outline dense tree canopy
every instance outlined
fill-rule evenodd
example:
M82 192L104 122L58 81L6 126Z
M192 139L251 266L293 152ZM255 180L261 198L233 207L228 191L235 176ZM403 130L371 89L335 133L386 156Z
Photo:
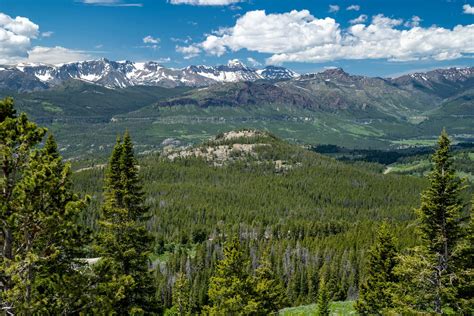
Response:
M380 227L377 233L377 237L374 244L369 251L367 261L367 277L361 284L359 293L359 297L356 303L356 308L359 313L373 315L382 315L385 310L393 306L392 290L393 284L397 281L393 270L397 262L396 258L397 252L394 238L387 223L383 223Z
M1 278L1 299L4 310L10 313L26 314L41 313L66 314L79 311L87 305L89 298L84 290L87 285L87 278L77 270L84 264L79 259L83 253L82 246L88 242L88 232L78 225L78 215L85 209L85 201L78 198L71 189L70 165L63 163L53 136L49 135L43 148L37 147L46 131L29 122L24 114L16 116L11 98L0 101L0 139L0 153L2 164L1 190L2 194L0 202L2 227Z

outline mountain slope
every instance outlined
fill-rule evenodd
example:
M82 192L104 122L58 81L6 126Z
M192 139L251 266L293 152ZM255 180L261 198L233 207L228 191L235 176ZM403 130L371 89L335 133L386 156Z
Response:
M242 237L242 244L251 258L256 258L266 249L272 249L271 253L275 258L276 274L288 283L288 288L299 292L298 296L310 300L315 296L299 286L302 276L328 273L332 280L344 280L333 284L339 300L354 296L359 277L363 277L366 252L372 242L375 230L383 220L389 219L402 248L410 246L415 242L412 210L419 202L419 193L425 186L425 181L414 177L388 175L372 172L362 165L351 166L308 151L298 146L289 144L264 133L247 134L231 131L191 150L220 152L226 146L231 147L238 156L238 148L255 148L249 154L238 160L234 154L229 156L233 160L218 166L213 161L206 161L192 157L170 160L161 155L147 155L140 158L140 172L145 180L144 186L150 211L150 219L147 226L158 241L157 253L166 252L157 263L166 267L162 271L164 291L180 266L178 262L183 262L193 271L212 271L213 265L207 258L214 258L223 249L219 245L224 237L234 235ZM74 174L74 184L79 191L93 197L87 215L92 223L100 209L99 205L103 168L82 168ZM278 163L289 168L276 168Z
M17 93L0 91L0 98L8 96L13 96L18 107L21 111L25 111L35 119L56 120L61 119L74 120L79 121L86 118L90 119L93 118L100 121L108 121L115 115L136 110L164 99L180 94L189 89L184 87L178 88L168 89L160 87L151 87L143 86L129 87L122 89L110 89L97 85L75 80L67 80L63 84L50 89L37 91L28 93L24 92Z
M436 95L442 98L446 98L451 97L473 87L474 85L474 67L469 67L467 68L458 68L438 69L422 73L414 73L402 76L391 80L392 83L398 87L412 91L421 91L427 93Z
M183 105L196 105L200 107L219 106L243 106L263 104L277 104L311 109L316 110L333 111L348 110L366 117L383 117L388 115L393 117L406 119L420 111L425 111L433 108L433 104L439 103L441 99L435 95L431 95L418 91L409 91L393 85L390 80L360 76L352 76L340 69L331 69L321 73L305 75L289 80L278 82L244 82L221 84L191 91L181 96L159 103L164 106Z

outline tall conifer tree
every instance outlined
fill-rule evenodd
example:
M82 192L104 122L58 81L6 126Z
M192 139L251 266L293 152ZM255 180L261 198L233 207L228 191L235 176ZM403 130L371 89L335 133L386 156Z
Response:
M252 291L251 280L247 270L249 266L249 263L241 249L240 243L236 237L226 243L224 247L224 258L218 262L214 276L211 277L210 281L208 294L211 305L207 307L206 312L210 315L251 315L256 313L256 304L251 295Z
M438 140L437 148L432 157L433 169L428 177L430 185L421 195L421 207L415 210L418 217L418 231L422 241L421 245L411 250L409 254L400 257L400 262L395 269L400 282L396 287L396 310L409 313L420 311L426 311L441 314L447 309L459 312L462 308L459 302L459 286L462 282L464 268L459 255L460 249L465 241L467 219L463 211L464 205L461 199L461 192L464 187L461 180L455 175L450 152L450 140L445 130L443 130Z
M317 308L317 315L322 316L329 316L330 314L330 300L331 300L329 291L327 287L326 282L324 278L321 278L319 285L318 293Z
M270 261L267 253L264 253L260 261L259 267L256 269L254 278L252 283L254 300L257 302L257 308L258 312L267 315L278 312L281 308L285 307L288 303L286 296L285 290L282 285L277 279L273 273Z
M138 174L137 162L134 156L132 141L127 131L122 140L118 139L111 156L105 177L104 202L99 220L100 229L96 249L100 259L94 268L98 276L98 283L97 287L98 301L95 311L104 312L114 312L121 315L126 314L155 313L159 311L157 303L153 277L149 269L149 255L152 248L152 238L145 226L144 220L148 210L144 205L144 198Z
M76 224L79 213L84 209L85 201L81 200L71 191L70 166L62 162L54 139L50 134L43 149L36 148L46 131L29 122L25 115L16 116L11 98L0 102L0 153L2 164L1 190L3 194L0 199L1 209L2 233L1 237L3 244L1 255L2 286L1 293L2 308L8 312L22 314L39 314L43 313L64 314L80 311L87 303L87 296L85 280L79 270L82 262L78 259L82 253L82 244L87 242L87 233Z
M187 277L185 273L179 272L176 281L173 288L173 307L178 315L183 316L191 315L190 294L190 285Z
M430 257L432 273L433 291L433 310L437 313L441 313L443 305L448 304L456 296L455 289L451 282L456 272L456 268L453 264L453 252L463 236L462 224L465 220L462 214L463 204L460 198L460 194L463 187L459 178L455 175L450 152L450 140L445 130L443 130L438 141L437 149L432 158L434 167L428 178L430 182L430 187L422 193L420 208L416 210L418 217L420 234Z

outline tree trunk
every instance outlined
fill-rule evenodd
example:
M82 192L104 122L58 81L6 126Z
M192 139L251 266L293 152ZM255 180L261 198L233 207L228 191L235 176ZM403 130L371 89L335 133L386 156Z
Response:
M4 242L2 252L2 261L6 259L11 260L13 257L12 253L13 233L11 229L7 227L3 227L3 232ZM10 289L10 278L5 275L4 276L2 272L2 290L5 291L9 289Z
M442 314L442 295L441 291L442 287L442 276L445 269L444 257L442 256L443 255L437 254L438 258L438 264L435 268L435 287L436 285L435 293L434 308L434 312L437 314Z

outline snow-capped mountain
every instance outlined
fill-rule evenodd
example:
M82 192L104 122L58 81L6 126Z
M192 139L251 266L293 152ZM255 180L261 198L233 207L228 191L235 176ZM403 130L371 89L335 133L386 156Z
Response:
M272 66L268 66L263 69L260 69L256 71L258 75L268 80L275 80L290 79L300 76L297 73L289 69L282 67Z
M470 88L474 85L474 67L458 68L460 67L453 67L451 68L437 69L426 72L418 72L405 75L399 77L391 80L393 84L410 90L417 89L436 94L441 97L448 97L457 92L461 89Z
M80 80L110 88L122 88L139 85L168 87L185 86L198 87L211 85L216 83L245 81L290 79L299 75L294 72L282 67L269 66L263 69L255 69L248 67L238 60L231 60L227 65L215 66L190 66L180 69L167 68L155 62L112 61L105 59L70 63L58 65L34 64L19 64L15 66L0 66L0 88L21 91L41 90L59 85L68 80Z

